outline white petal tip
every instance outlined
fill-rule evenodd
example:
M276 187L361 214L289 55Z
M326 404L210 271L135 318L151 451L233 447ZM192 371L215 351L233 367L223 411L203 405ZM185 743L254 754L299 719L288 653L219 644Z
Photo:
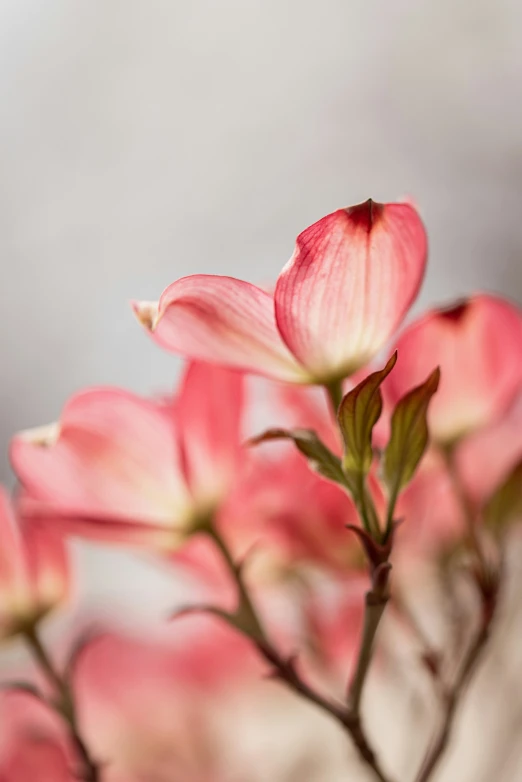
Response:
M23 431L18 433L17 437L30 444L42 447L50 447L56 443L60 434L60 426L58 422Z
M154 331L159 320L159 311L158 302L144 301L132 301L131 305L135 315L143 327L150 331Z

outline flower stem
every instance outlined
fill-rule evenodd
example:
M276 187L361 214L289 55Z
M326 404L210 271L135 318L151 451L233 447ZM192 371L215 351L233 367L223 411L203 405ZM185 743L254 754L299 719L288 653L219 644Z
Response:
M325 387L333 416L336 421L339 407L343 398L343 394L342 381L333 381L333 382L326 384Z
M488 640L490 632L490 620L482 623L481 627L469 649L463 662L459 673L451 689L447 694L441 726L432 743L423 761L414 782L428 782L438 766L449 743L459 703L467 685L473 674Z
M236 563L226 543L217 530L212 527L207 532L221 554L236 585L239 599L238 613L242 620L247 619L252 631L244 630L255 644L259 652L273 668L275 677L287 684L292 690L333 717L351 737L362 760L380 782L390 782L389 778L381 768L375 752L365 734L359 713L318 693L303 680L297 670L294 657L286 658L279 652L271 641L255 608L244 580L241 566ZM370 660L366 661L366 669Z
M34 626L24 630L24 637L29 648L38 665L57 697L54 707L68 726L70 736L81 760L83 769L79 778L86 782L100 782L100 770L98 766L93 760L79 732L73 698L69 686L57 671L38 634L37 630Z
M470 545L476 558L477 567L471 570L481 601L481 612L479 629L465 656L453 685L446 690L442 722L423 761L415 782L428 782L439 764L450 741L456 715L461 698L479 662L490 635L491 627L497 609L499 588L502 581L502 564L498 567L492 567L487 561L476 526L477 515L462 483L455 462L453 448L444 448L442 452L455 493L460 504L466 521Z
M361 699L368 672L373 655L376 633L389 598L387 594L378 595L376 591L372 590L366 594L363 633L355 670L350 686L348 696L348 702L351 712L356 715L360 714Z

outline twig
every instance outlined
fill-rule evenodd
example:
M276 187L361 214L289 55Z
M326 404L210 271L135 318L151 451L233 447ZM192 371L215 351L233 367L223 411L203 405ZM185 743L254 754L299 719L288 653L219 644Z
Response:
M492 568L487 561L476 528L476 513L462 483L455 463L453 449L447 448L442 451L453 487L465 517L471 546L476 557L478 567L471 571L481 599L481 616L479 630L462 663L453 685L447 688L441 725L422 763L415 782L428 782L441 760L450 740L459 703L468 683L474 672L489 638L491 626L498 602L498 593L502 570L502 565L497 569Z
M441 726L424 759L414 782L428 782L440 762L447 747L450 739L455 718L461 697L479 661L490 634L490 620L483 622L479 631L469 649L463 662L456 680L447 694Z
M355 670L350 686L348 696L349 707L353 715L359 715L363 689L373 654L376 633L389 598L387 592L380 593L373 589L366 594L363 633Z
M269 639L250 597L248 589L244 581L241 566L236 564L225 542L215 529L211 528L207 532L219 550L235 582L238 591L239 603L236 617L246 624L246 633L254 642L260 653L274 669L274 677L286 683L289 688L333 717L351 737L360 757L379 782L390 782L390 779L381 768L375 752L365 734L358 710L337 703L325 697L309 686L301 677L296 668L295 659L283 657ZM364 652L365 668L364 675L360 674L360 684L361 690L369 660ZM362 644L366 648L367 641Z
M70 736L81 760L83 769L80 778L84 782L100 782L100 769L91 757L89 752L79 732L73 699L68 685L56 670L34 626L25 630L24 637L30 650L53 690L58 697L57 701L53 704L57 711L67 724Z

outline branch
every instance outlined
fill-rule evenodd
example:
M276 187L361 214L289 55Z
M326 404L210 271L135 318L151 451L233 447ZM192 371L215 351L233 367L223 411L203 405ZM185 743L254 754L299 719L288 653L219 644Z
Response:
M237 628L242 625L242 630L255 644L260 653L274 670L274 677L286 683L289 688L333 717L351 737L360 757L379 782L390 782L389 778L381 768L375 752L366 737L358 711L328 699L309 686L301 677L296 668L295 659L282 656L272 643L257 613L244 580L241 567L236 564L225 542L214 528L207 530L207 532L221 553L237 587L239 600L239 604L235 617L231 616L232 624ZM226 617L226 612L218 611L220 615ZM244 621L250 630L245 628Z
M58 697L58 699L53 705L56 710L67 724L70 736L81 760L83 770L80 778L85 782L100 782L101 778L99 767L92 758L79 732L72 694L68 685L56 670L37 632L36 627L26 629L24 633L24 638L38 665Z
M389 599L387 588L387 576L390 566L384 567L385 581L382 588L375 587L365 595L365 611L362 637L354 675L351 682L348 695L349 707L353 715L359 715L363 689L373 655L375 637L383 614Z
M459 703L468 683L474 672L489 638L490 630L490 622L483 622L480 629L468 651L456 680L447 694L441 726L432 743L423 761L415 782L428 782L441 760L450 740Z

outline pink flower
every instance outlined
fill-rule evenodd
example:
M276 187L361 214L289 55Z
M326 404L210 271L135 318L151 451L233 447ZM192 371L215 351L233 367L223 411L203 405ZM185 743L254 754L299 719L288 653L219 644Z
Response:
M362 570L336 578L318 577L309 584L303 601L304 619L303 635L307 643L303 660L307 674L318 679L322 686L328 685L334 697L343 696L354 669L364 618L364 596L369 586L367 574Z
M51 709L32 695L21 691L3 693L0 702L0 782L48 782L74 782L78 780L72 749L69 744L63 722Z
M197 362L188 368L178 396L170 403L150 401L120 389L104 388L87 390L76 395L67 404L58 424L44 429L23 432L14 437L11 448L11 460L25 491L21 504L26 516L53 517L54 522L77 534L115 542L144 543L167 550L174 550L194 531L219 509L248 460L241 448L240 424L243 405L243 383L240 374Z
M465 530L463 512L455 492L452 480L442 456L434 448L427 451L413 479L400 496L396 508L396 518L405 520L398 529L395 544L395 553L401 557L401 566L413 564L413 560L422 560L433 559L443 550L460 540Z
M248 642L215 620L194 616L169 627L169 631L145 639L110 633L92 639L80 651L70 672L80 732L90 754L100 760L101 782L140 782L147 780L162 782L224 782L229 779L229 761L237 764L237 778L244 778L241 757L234 754L239 723L234 721L234 703L243 697L243 693L266 687L261 677L265 670ZM66 724L49 706L28 693L13 690L0 696L0 782L73 782L81 777L82 763L68 734Z
M30 527L24 521L18 522L6 490L0 487L0 637L7 637L17 633L33 624L66 599L69 588L69 573L68 560L63 542L54 532L42 529L38 526Z
M368 362L392 336L418 292L424 273L427 245L424 227L414 208L407 204L379 204L369 200L362 204L334 212L309 227L298 236L294 254L279 276L273 296L250 283L227 277L195 275L180 279L165 289L158 303L142 302L133 304L137 316L159 345L173 352L246 370L285 381L322 384L343 378Z
M111 633L93 640L81 654L74 672L74 682L82 731L94 756L102 759L105 768L104 781L140 780L216 782L227 779L228 763L239 762L233 755L239 726L234 717L233 703L255 687L264 685L260 675L263 670L248 642L216 621L204 617L176 622L168 635L144 639Z
M455 455L456 466L467 494L472 503L478 506L482 505L504 481L515 466L522 458L522 396L519 396L507 413L499 420L464 439L457 447Z
M516 306L496 296L480 294L446 309L434 310L423 316L406 329L397 342L398 360L396 366L384 384L384 392L389 404L393 404L409 389L422 381L435 365L441 368L440 386L430 405L429 422L432 437L441 442L451 442L490 423L501 415L517 393L522 383L522 314Z

